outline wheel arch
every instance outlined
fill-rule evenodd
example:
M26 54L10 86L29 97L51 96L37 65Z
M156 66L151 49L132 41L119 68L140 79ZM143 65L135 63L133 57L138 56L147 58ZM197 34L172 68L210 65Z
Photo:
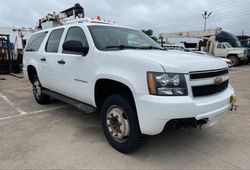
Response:
M33 83L34 81L34 76L37 75L37 71L35 67L32 65L28 65L27 68L27 74L30 82Z
M97 108L101 108L102 105L105 99L106 98L112 94L123 93L127 94L131 99L131 101L135 108L136 110L133 88L129 85L123 81L113 79L109 78L100 78L95 81L94 92L94 96L95 104Z
M228 58L230 56L234 56L238 58L239 58L238 55L238 54L233 53L229 53L226 58Z

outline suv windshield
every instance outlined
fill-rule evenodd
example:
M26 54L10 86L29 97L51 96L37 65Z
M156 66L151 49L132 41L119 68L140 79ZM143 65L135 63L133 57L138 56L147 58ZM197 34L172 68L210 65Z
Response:
M131 29L118 27L104 26L88 26L89 29L92 37L95 44L96 48L102 51L113 50L134 49L162 49L161 46L154 41L149 37L140 31Z

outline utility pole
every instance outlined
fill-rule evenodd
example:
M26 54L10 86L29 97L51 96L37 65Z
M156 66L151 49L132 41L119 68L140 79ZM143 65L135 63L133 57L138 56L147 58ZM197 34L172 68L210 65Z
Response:
M206 24L207 20L212 13L213 12L207 13L209 12L205 11L204 12L202 15L205 21L204 24L204 33L206 30Z

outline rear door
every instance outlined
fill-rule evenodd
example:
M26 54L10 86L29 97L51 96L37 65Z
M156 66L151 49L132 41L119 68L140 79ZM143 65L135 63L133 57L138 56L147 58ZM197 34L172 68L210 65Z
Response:
M58 83L59 76L61 76L61 75L57 67L58 67L58 62L61 58L59 53L58 52L59 46L61 41L62 35L64 31L64 28L59 28L61 29L56 29L52 31L51 32L45 46L45 49L43 54L40 58L43 68L41 69L41 73L40 73L43 78L42 83L43 86L51 90L58 92L61 87L61 85L62 84Z

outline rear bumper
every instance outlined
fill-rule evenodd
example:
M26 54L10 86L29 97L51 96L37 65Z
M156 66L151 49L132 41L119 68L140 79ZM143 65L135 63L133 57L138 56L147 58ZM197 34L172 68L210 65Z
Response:
M173 119L194 118L198 120L203 119L208 119L207 125L209 126L214 124L221 120L224 112L230 108L230 99L234 92L233 88L229 84L229 87L221 93L212 95L207 97L201 97L193 98L189 96L177 97L156 96L148 95L136 96L135 99L137 110L140 127L142 134L154 135L158 134L162 132L167 122Z

